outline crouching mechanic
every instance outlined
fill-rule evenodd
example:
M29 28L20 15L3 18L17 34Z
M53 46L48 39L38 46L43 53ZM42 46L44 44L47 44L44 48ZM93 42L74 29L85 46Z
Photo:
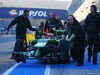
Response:
M67 29L70 29L67 31L71 33L71 34L69 38L65 40L67 40L69 43L72 39L73 41L73 45L75 50L77 62L77 66L85 65L84 64L84 50L85 52L84 42L85 38L84 40L84 34L80 24L75 18L73 15L70 15L68 18L68 25L67 23L68 27L71 27Z
M25 9L23 15L17 16L18 17L14 18L14 20L12 20L10 24L8 26L6 32L7 35L8 33L10 28L16 24L16 41L18 39L22 39L26 40L26 36L27 28L32 31L36 31L36 29L34 27L33 29L28 18L29 14L29 10Z

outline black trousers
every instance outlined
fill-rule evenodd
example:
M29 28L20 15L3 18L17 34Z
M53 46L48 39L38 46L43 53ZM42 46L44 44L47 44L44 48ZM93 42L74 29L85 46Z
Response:
M98 50L99 41L99 37L98 34L88 34L88 46L89 44L88 51L88 58L91 58L93 55L93 62L97 62Z
M99 53L100 51L100 37L99 35L99 39L98 48Z
M24 51L27 51L27 45L26 34L24 35L16 34L16 40L21 39L22 39L26 42L24 42L24 48L25 46Z
M82 64L84 62L84 58L85 46L85 39L83 38L81 39L74 39L73 42L73 46L74 48L77 61L77 64Z
M18 39L22 39L26 40L26 35L27 34L23 35L16 33L16 41Z

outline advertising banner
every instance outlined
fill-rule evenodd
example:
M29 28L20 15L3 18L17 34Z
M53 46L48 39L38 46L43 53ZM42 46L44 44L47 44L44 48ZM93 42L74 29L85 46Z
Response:
M42 9L38 8L12 8L0 7L0 18L14 18L19 15L22 15L24 10L24 9L28 9L30 11L29 14L29 18L34 19L47 19L50 12L52 11L56 14L59 14L60 15L62 20L63 20L67 19L68 15L67 10L63 10L53 9L44 9L40 8Z

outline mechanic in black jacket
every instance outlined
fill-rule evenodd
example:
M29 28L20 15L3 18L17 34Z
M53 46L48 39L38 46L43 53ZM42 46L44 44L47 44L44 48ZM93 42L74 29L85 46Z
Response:
M44 28L44 30L45 32L47 28L49 33L54 33L54 28L55 30L57 26L57 22L58 24L56 17L55 19L55 15L53 11L51 11L49 15L49 18L46 20Z
M27 28L32 31L35 31L37 29L33 28L32 27L28 18L27 18L29 15L29 10L25 9L23 15L19 16L18 15L15 19L14 17L14 21L13 19L10 24L8 26L6 32L8 34L10 28L16 24L17 24L16 27L16 39L22 39L26 40L26 36Z
M66 35L71 37L65 39L69 42L73 41L73 46L75 50L74 51L76 56L77 62L77 66L85 65L84 64L84 50L85 52L84 42L85 38L84 37L84 33L79 22L77 21L73 15L70 15L68 18L68 23L66 24L68 25L67 28L68 26L67 31L68 34ZM69 33L70 31L70 35Z
M97 49L99 40L100 26L100 17L98 13L95 11L97 11L97 7L95 5L91 5L90 8L91 13L88 14L85 21L84 33L86 34L87 32L88 40L88 46L89 44L88 51L88 60L86 61L90 62L91 60L92 55L93 55L93 64L96 65L97 65L97 61L98 51L98 47ZM93 53L92 54L92 49L93 49ZM94 48L93 46L94 44Z
M63 25L60 19L60 15L58 14L57 13L56 18L58 22L56 23L58 23L56 29L64 29Z

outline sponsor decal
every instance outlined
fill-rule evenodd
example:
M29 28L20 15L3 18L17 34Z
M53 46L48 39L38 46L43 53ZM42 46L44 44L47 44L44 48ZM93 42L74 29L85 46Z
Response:
M34 16L41 17L47 17L47 12L45 11L30 11L29 13L29 17L36 17ZM19 15L22 15L24 11L22 10L20 10L19 13Z
M29 17L47 17L47 12L45 11L30 11L29 13ZM13 10L9 11L9 13L11 16L22 15L24 11L23 10L19 10L18 13L15 9L11 9Z
M34 19L47 19L49 17L49 14L51 11L54 11L55 12L55 14L59 14L61 16L61 20L66 20L68 16L68 14L66 10L56 10L56 9L39 9L37 8L37 9L36 8L34 9L34 8L26 8L31 11L29 12L29 17L27 17L32 19L34 18ZM0 11L2 14L0 14L0 18L13 18L17 16L22 15L24 11L25 8L0 8ZM2 11L3 10L3 11ZM5 11L5 12L4 11ZM3 14L3 15L2 15Z
M18 14L16 10L15 9L11 9L13 10L9 11L9 14L12 16L14 16Z

